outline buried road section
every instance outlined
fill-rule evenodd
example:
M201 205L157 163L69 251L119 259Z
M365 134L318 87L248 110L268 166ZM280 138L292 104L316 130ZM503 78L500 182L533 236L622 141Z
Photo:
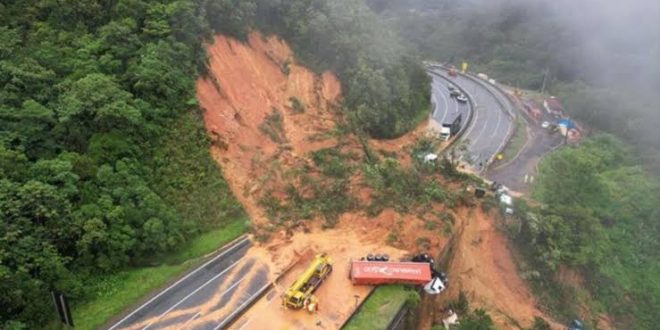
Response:
M175 283L159 293L112 326L108 330L131 329L220 329L226 327L250 302L254 297L260 295L269 283L269 267L254 258L246 257L247 252L251 245L250 239L244 238L233 243L227 248L202 266L192 271Z

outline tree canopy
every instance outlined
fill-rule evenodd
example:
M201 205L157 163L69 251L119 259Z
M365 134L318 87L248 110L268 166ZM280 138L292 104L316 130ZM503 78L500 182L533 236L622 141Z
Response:
M541 163L538 184L534 190L534 195L547 206L540 209L527 209L523 206L519 213L523 220L520 233L517 238L542 273L555 272L562 263L582 270L590 289L626 327L647 328L658 322L656 310L660 307L656 298L660 295L660 282L655 275L659 270L660 260L657 252L660 248L656 235L660 230L657 219L660 209L660 181L641 168L631 149L612 135L599 135L587 140L579 146L562 149L552 154ZM620 300L625 295L631 300Z
M0 291L0 328L23 325L28 328L41 328L53 315L48 291L53 290L64 292L76 301L91 295L81 283L89 278L143 262L155 255L169 251L200 231L220 225L229 218L242 213L208 152L209 142L202 129L200 112L195 107L194 81L198 70L205 62L203 43L211 30L201 12L202 3L187 1L162 2L122 0L113 2L93 1L9 1L0 5L0 87Z
M171 1L122 0L114 1L79 1L27 0L0 3L0 241L0 307L0 328L12 326L32 328L44 325L52 316L48 290L65 291L76 302L94 294L81 283L127 266L153 262L153 257L171 250L198 233L243 213L209 154L209 140L205 135L195 97L195 79L206 72L207 59L203 46L215 31L242 38L254 27L279 34L293 44L299 60L317 70L335 70L345 87L345 108L357 129L382 138L398 136L410 129L429 107L429 81L419 61L402 48L396 36L362 1L177 0Z

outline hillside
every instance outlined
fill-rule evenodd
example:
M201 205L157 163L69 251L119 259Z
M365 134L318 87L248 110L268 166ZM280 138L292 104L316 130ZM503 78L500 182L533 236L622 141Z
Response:
M234 326L238 328L315 327L339 328L373 288L352 286L345 276L350 260L379 252L401 260L423 252L431 254L449 275L450 288L435 298L400 287L390 287L399 297L414 306L409 320L428 330L438 325L446 308L461 307L465 328L561 328L576 317L595 328L651 328L660 322L659 240L660 172L658 89L660 82L658 3L648 0L602 5L598 1L456 0L155 0L83 1L13 0L0 2L0 286L0 329L60 329L50 294L59 292L69 299L77 329L93 329L111 324L143 329L162 319L171 328L185 316L195 327L209 321L222 326L253 297L260 298ZM566 113L584 125L583 140L549 154L540 161L535 183L527 185L531 195L514 200L515 214L502 213L494 193L477 199L474 188L490 184L462 170L460 145L446 153L448 143L429 130L429 114L453 85L434 86L423 60L456 64L469 61L469 72L482 72L515 88L528 88L541 98L555 95L564 102ZM335 274L316 292L323 303L316 316L277 309L273 303L316 253L330 252L335 261ZM192 276L179 290L198 295L185 304L167 289L201 268L207 281ZM141 309L160 295L176 302L141 313ZM483 131L505 132L499 121L478 117L497 126ZM480 101L475 116L494 109ZM221 247L240 237L235 251ZM430 152L439 155L436 161L424 159ZM265 282L272 291L260 297ZM206 262L217 261L207 273Z
M369 182L366 171L369 163L357 136L343 128L346 121L337 106L341 99L341 86L332 73L315 74L296 63L296 58L285 42L275 36L265 36L253 31L245 43L220 35L207 48L211 56L209 76L198 80L197 91L208 131L214 141L213 154L223 170L231 187L251 217L254 236L263 243L249 254L269 266L273 280L283 273L285 278L277 282L276 291L282 291L315 253L329 252L335 261L335 273L342 275L349 260L371 253L388 253L393 259L424 251L438 256L452 241L454 252L448 271L452 279L452 289L448 294L428 302L423 329L439 321L440 307L464 291L473 304L492 313L496 324L504 328L516 324L531 325L536 316L548 317L536 308L536 303L525 283L518 275L504 236L495 228L496 214L475 213L475 202L459 197L461 185L431 171L409 179L413 184L441 188L445 197L424 203L415 202L406 210L398 200L381 201L380 210L370 211L378 201L378 187ZM312 327L317 320L337 328L352 312L353 296L366 297L369 288L353 286L340 276L333 276L317 292L322 307L316 317L275 308L266 300L259 301L244 317L252 328L292 323ZM417 166L409 155L424 136L425 124L417 130L395 141L366 141L383 164L388 161L401 162L399 171L416 171ZM294 99L302 104L303 111L295 109ZM424 192L418 198L426 199Z
M49 291L64 292L79 310L104 310L100 315L85 315L87 328L104 322L107 316L135 302L140 276L161 266L170 269L142 291L161 285L190 265L183 265L177 253L184 248L198 249L198 237L206 246L191 253L196 256L225 240L210 241L205 234L231 227L224 240L241 233L245 215L208 152L209 138L204 134L200 110L195 95L195 79L209 70L204 46L217 30L243 40L251 28L259 26L284 32L317 71L333 69L344 85L352 85L342 100L352 102L347 115L353 128L381 137L400 136L417 124L429 108L427 79L419 62L408 57L392 35L371 44L385 28L362 1L331 2L238 0L218 1L135 1L10 1L0 4L0 207L0 275L3 279L0 318L0 328L38 328L54 320ZM311 24L319 14L329 18L333 28L297 29ZM311 91L290 105L302 113L315 96ZM339 93L337 79L327 75L327 98ZM300 76L300 86L318 81L311 72ZM278 139L277 126L267 125L263 129ZM323 36L330 48L321 48L313 42ZM294 132L285 137L302 147ZM273 97L275 104L286 102L283 94ZM169 268L171 260L177 260L177 267Z

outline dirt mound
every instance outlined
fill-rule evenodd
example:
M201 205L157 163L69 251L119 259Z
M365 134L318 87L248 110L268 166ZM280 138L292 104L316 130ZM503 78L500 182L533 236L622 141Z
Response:
M313 329L320 323L324 329L338 329L350 316L356 305L366 298L372 287L368 286L353 286L347 277L350 261L375 252L388 254L392 259L399 259L404 255L405 251L381 245L380 240L365 239L362 234L347 226L337 226L337 228L323 231L315 230L309 233L296 233L292 238L282 233L266 244L250 251L248 257L254 250L258 255L260 250L272 252L270 264L279 278L275 283L273 291L253 307L234 324L233 329ZM323 252L327 253L333 258L333 272L315 293L319 300L319 312L311 315L305 311L286 310L281 305L280 297L295 280L307 267L315 255Z
M506 238L497 228L493 217L485 214L476 208L462 211L458 218L459 226L453 247L455 249L449 267L452 281L446 296L439 297L440 302L446 302L450 299L456 299L461 291L465 292L471 304L471 308L482 308L488 311L498 327L507 329L531 326L535 316L542 317L551 323L553 329L564 329L561 325L553 321L537 307L537 302L531 293L526 282L519 275Z

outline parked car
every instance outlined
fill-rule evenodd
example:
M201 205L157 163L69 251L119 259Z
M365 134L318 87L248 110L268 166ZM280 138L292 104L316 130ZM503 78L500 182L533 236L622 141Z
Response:
M551 124L547 121L543 121L541 125L542 128L547 129L550 125Z

